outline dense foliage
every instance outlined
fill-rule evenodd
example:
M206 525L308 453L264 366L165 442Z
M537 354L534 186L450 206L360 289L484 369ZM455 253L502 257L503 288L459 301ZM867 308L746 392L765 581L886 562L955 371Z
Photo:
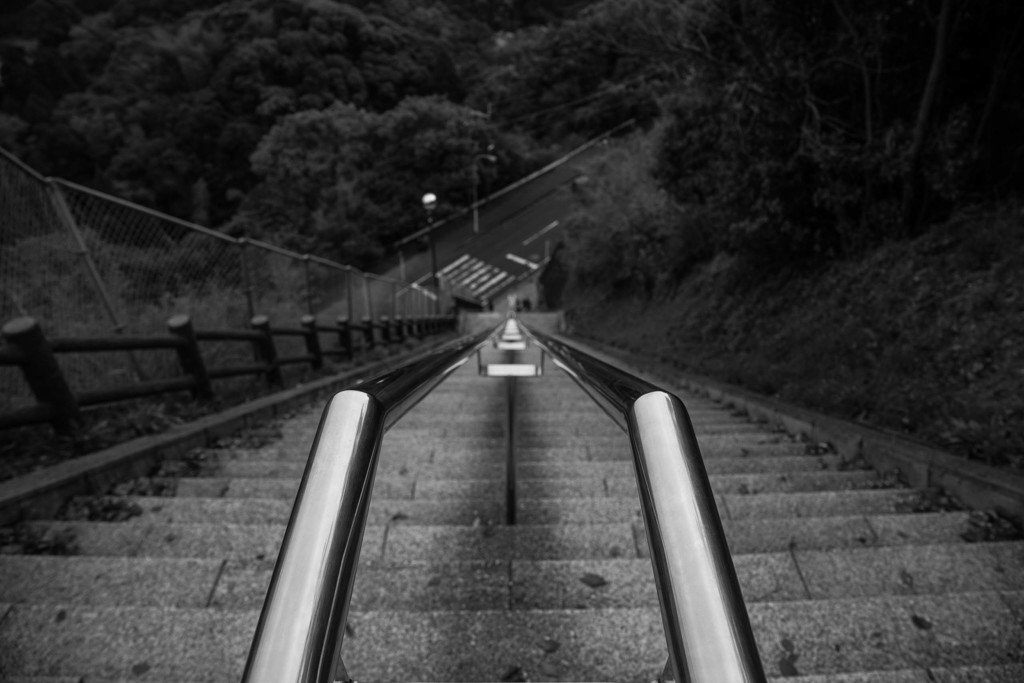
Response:
M975 3L957 0L860 1L648 0L606 36L623 54L656 56L676 77L661 98L665 124L647 144L631 149L592 184L597 211L583 211L576 225L577 269L583 281L588 272L631 272L619 285L650 288L652 277L674 281L692 264L721 252L740 254L749 267L778 269L860 254L888 240L913 237L972 205L1012 200L1024 186L1024 5L1010 0ZM617 222L600 220L612 195L637 208ZM587 251L587 245L617 240L627 234L633 245L627 249ZM629 0L609 1L593 6L585 17L628 6ZM652 200L639 203L628 199L627 185L633 193L652 192ZM665 208L652 220L651 206L661 203Z
M308 248L354 248L330 255L362 263L413 222L408 197L419 187L441 193L446 206L465 204L471 192L472 156L495 144L502 164L482 171L491 184L516 178L531 162L532 147L516 136L505 136L482 115L459 104L466 96L465 76L491 29L474 17L458 18L445 5L396 0L375 3L326 0L88 0L37 0L23 3L3 18L0 142L35 167L189 219L263 237L288 233L290 242ZM310 135L352 127L322 142L335 156L326 158ZM302 142L317 155L283 154L280 146ZM299 175L307 182L335 182L336 186L312 188L295 186Z
M569 144L632 118L646 128L661 121L637 182L657 182L624 225L637 249L617 250L648 289L653 272L677 274L708 255L726 250L763 263L797 263L859 253L887 239L910 237L967 205L1004 200L1024 187L1024 6L1016 0L908 0L898 3L876 0L431 0L20 0L0 15L0 142L43 171L105 189L185 218L366 263L418 223L416 195L430 188L442 198L442 211L467 205L474 180L472 158L494 144L499 164L479 170L492 188L543 161L542 145ZM591 220L597 236L621 229Z

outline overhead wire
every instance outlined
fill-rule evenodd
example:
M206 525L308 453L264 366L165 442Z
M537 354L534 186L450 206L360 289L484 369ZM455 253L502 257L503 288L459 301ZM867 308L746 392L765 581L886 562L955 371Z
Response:
M620 83L616 83L589 95L567 102L540 109L508 119L501 120L501 123L506 125L537 117L545 114L576 106L594 100L601 98L632 85L648 79L655 75L653 72L641 75Z

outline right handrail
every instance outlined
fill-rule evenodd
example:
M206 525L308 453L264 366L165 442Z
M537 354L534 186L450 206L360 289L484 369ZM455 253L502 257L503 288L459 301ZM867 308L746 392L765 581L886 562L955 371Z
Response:
M243 674L244 683L325 683L349 679L340 658L347 614L383 433L484 344L495 330L489 330L451 343L423 358L334 395L325 408L300 485Z
M688 413L679 398L648 382L585 353L568 344L520 325L521 329L552 357L553 362L565 371L630 435L642 510L653 565L669 655L663 678L682 683L763 683L766 679L708 478Z

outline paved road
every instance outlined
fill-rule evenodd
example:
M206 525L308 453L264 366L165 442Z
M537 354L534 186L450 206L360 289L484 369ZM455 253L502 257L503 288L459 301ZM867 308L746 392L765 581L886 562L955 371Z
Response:
M480 234L474 236L472 215L468 214L439 227L435 232L438 272L459 293L485 300L498 296L519 279L534 271L562 237L566 220L573 209L571 186L573 181L582 174L581 168L602 151L599 146L583 152L563 165L532 181L482 206L479 211ZM430 251L410 244L404 247L405 265L405 279L423 284L430 283ZM393 277L401 277L400 269L396 268L386 274Z

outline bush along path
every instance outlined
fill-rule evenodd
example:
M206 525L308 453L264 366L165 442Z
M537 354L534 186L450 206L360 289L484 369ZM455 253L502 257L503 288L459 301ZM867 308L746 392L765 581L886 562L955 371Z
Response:
M610 680L648 682L659 674L667 656L627 437L559 370L520 383L517 399L517 525L505 525L504 386L468 363L407 414L384 438L345 641L345 662L354 679L386 681ZM959 681L1017 681L1024 678L1024 541L992 524L986 514L956 509L951 501L926 496L834 454L826 444L807 443L757 424L705 398L678 392L691 412L766 671L772 679L799 676L808 681ZM91 680L238 681L320 411L310 406L273 425L163 463L151 476L121 483L105 495L70 499L60 514L6 529L0 565L0 678L87 677Z

